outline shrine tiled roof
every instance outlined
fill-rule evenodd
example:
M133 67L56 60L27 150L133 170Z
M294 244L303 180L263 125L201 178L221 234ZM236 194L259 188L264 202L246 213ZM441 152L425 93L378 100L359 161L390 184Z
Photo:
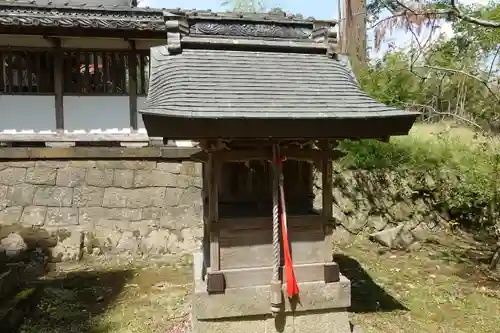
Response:
M205 48L184 49L180 54L170 55L166 45L152 50L150 90L148 96L147 113L177 117L201 118L362 118L407 115L406 111L396 109L378 102L360 90L349 68L345 62L328 57L324 54L313 53L228 50Z
M146 108L140 111L149 134L161 136L182 137L252 137L257 134L262 137L280 136L285 137L331 137L338 135L345 137L379 137L407 133L418 114L395 108L380 103L362 91L356 81L346 57L338 54L336 23L284 17L285 20L276 17L265 20L261 17L250 23L231 18L208 17L203 19L184 21L174 14L166 18L167 44L151 49L151 65L149 89ZM273 127L284 126L286 130Z

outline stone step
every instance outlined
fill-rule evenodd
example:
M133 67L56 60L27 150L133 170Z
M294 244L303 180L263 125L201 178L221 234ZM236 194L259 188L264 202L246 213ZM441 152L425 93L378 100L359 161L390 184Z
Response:
M0 326L2 332L15 332L24 321L25 317L31 312L36 303L37 296L39 293L40 288L28 288L22 290L9 299L4 301L0 305Z

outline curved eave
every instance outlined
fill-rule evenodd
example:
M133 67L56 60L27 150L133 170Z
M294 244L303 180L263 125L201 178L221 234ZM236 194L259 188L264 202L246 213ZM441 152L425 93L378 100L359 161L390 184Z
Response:
M378 138L401 135L407 135L419 114L401 111L395 112L391 115L359 117L312 118L194 118L166 116L147 112L142 112L143 120L149 136L154 137L165 137L169 139L184 140L213 139L217 138L234 139L260 139L264 138L291 139L299 138L308 139L326 139L357 138L361 139Z

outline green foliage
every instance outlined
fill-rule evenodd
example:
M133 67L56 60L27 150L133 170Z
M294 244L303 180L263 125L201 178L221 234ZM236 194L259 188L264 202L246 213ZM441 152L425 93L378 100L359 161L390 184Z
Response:
M500 29L485 28L456 18L443 18L451 23L454 34L451 38L441 37L426 46L388 52L382 59L371 62L358 76L359 81L365 91L379 101L396 107L412 109L423 112L422 120L431 123L449 119L460 123L497 131L500 115ZM478 227L485 224L493 225L498 217L500 176L500 144L497 137L476 135L450 134L452 132L420 133L418 127L416 133L407 137L394 138L388 144L377 141L342 142L342 148L349 153L342 161L343 167L350 168L395 170L403 177L411 174L417 177L431 176L437 182L437 188L431 191L437 205L449 211L453 218L460 222ZM473 17L494 21L500 21L500 3L491 1L488 5L461 7L463 12ZM369 4L368 9L375 17L382 9L397 5L393 0ZM449 0L427 2L427 8L443 9L449 7ZM426 22L416 20L413 26Z
M221 0L220 3L222 7L233 11L240 12L262 12L266 10L267 4L266 0Z
M340 168L374 170L389 170L397 172L401 177L412 177L420 179L430 176L436 183L436 187L432 189L425 189L433 196L438 206L449 211L453 218L469 226L478 227L493 224L489 210L493 203L500 204L497 191L498 185L500 154L500 143L484 137L477 137L468 130L460 129L450 131L432 132L422 131L431 125L418 125L410 136L393 138L387 143L373 140L353 141L343 141L339 147L347 154L340 161Z

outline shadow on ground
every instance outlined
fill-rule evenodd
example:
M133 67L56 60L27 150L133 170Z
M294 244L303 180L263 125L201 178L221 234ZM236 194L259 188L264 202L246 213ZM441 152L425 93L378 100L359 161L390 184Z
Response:
M51 235L47 231L13 226L0 226L0 238L2 242L0 248L0 333L98 333L107 331L99 319L116 300L127 282L135 274L130 270L95 270L91 271L81 270L65 273L58 273L51 271L57 258L53 258L50 250L58 241L54 238L62 235Z
M352 258L341 254L334 254L334 260L339 266L341 273L351 281L351 306L350 311L356 313L389 312L399 310L408 310L407 308L386 292L383 288L378 285L364 269L359 262Z
M116 302L126 283L134 275L132 270L115 270L113 271L81 271L68 273L61 276L39 280L33 284L39 291L32 312L27 315L25 324L17 331L21 333L95 333L107 332L109 328L100 322L100 315L104 314L110 306Z

